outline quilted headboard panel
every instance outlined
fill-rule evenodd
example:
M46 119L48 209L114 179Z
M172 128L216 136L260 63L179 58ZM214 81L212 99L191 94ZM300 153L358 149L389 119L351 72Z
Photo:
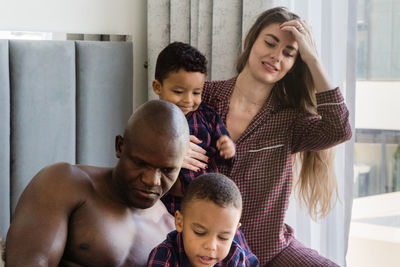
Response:
M33 176L46 165L61 161L72 163L111 166L115 165L114 141L115 135L123 133L123 128L132 111L133 63L132 42L48 41L0 40L0 211L0 237L5 238L12 213L23 190Z

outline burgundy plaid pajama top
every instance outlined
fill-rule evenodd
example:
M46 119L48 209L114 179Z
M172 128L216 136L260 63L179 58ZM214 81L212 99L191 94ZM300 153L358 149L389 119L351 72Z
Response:
M294 237L292 229L284 223L284 219L292 187L292 164L291 157L294 153L306 150L319 150L328 148L347 140L351 137L351 130L348 118L349 114L339 88L316 94L318 116L302 113L295 109L282 106L272 93L265 105L254 118L242 135L236 142L236 154L233 163L220 162L218 166L219 171L232 179L240 189L243 199L242 230L251 249L258 258L262 267L286 247ZM224 81L206 81L203 92L203 101L215 109L220 115L225 125L229 106L230 97L236 82L236 78Z

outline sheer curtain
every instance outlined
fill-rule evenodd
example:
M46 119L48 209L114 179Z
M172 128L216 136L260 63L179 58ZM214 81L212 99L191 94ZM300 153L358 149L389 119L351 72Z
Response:
M148 0L148 95L150 100L156 98L151 88L151 82L154 78L155 61L159 51L169 43L175 41L188 42L205 54L209 62L209 72L207 78L212 80L227 79L236 75L235 68L237 57L241 50L242 42L249 28L255 20L256 16L266 9L278 6L285 6L305 19L312 28L319 53L329 74L335 84L341 88L351 113L351 121L353 126L354 124L355 50L356 14L356 1L336 0L320 1L302 0L277 1L255 0ZM344 266L347 248L348 232L351 212L353 177L353 156L352 141L337 146L335 165L339 189L339 201L333 211L325 218L317 222L312 221L305 210L299 206L293 194L286 217L286 222L294 228L296 237L307 246L317 250L321 254Z

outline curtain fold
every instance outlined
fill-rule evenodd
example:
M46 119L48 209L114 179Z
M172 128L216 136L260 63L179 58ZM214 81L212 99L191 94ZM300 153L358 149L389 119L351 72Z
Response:
M175 41L189 42L207 56L209 71L207 78L212 80L227 79L236 75L235 66L245 37L249 28L254 22L257 16L266 9L278 6L285 6L306 20L312 29L317 48L327 71L335 84L340 87L346 98L350 111L354 111L354 92L355 76L352 69L355 63L355 40L356 10L356 1L336 0L323 1L299 0L272 1L258 0L148 0L148 78L148 93L149 99L157 99L151 88L157 55L169 43ZM353 170L352 152L353 148L351 141L336 147L336 155L335 164L340 200L330 214L325 218L317 222L312 221L305 209L301 209L292 193L288 211L286 215L286 222L295 229L295 235L303 244L316 250L321 254L344 267L352 202ZM354 118L351 123L354 127Z

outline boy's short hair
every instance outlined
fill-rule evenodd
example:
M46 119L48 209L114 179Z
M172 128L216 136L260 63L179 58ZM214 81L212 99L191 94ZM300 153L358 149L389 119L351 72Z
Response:
M168 74L174 71L177 72L181 69L183 69L188 72L199 72L205 74L207 73L207 61L204 55L191 45L185 43L179 42L173 42L166 47L159 53L156 64L155 75L155 79L159 81L162 85L164 79L168 76Z
M220 173L206 173L195 178L189 185L182 200L181 207L181 212L184 213L185 208L191 201L198 200L202 200L211 201L220 207L224 207L233 206L241 211L242 209L242 198L239 190L236 184L230 179L224 175Z

